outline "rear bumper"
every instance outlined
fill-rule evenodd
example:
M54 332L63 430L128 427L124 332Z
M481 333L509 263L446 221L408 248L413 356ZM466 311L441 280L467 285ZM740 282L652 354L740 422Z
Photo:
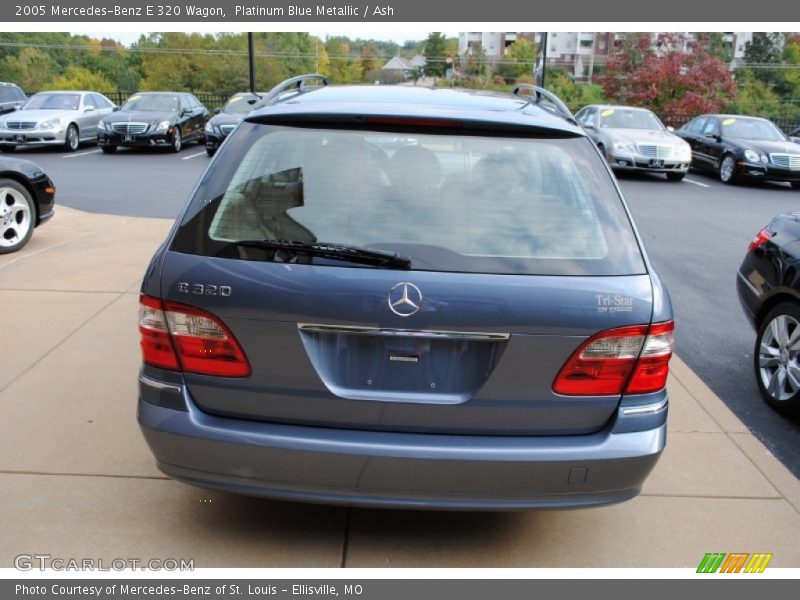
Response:
M632 417L616 418L616 423L593 435L543 437L412 434L295 426L216 417L199 411L181 384L172 385L173 389L158 389L147 377L140 387L138 418L142 430L162 472L178 480L198 486L250 495L311 502L349 505L441 509L486 510L590 507L624 501L637 495L666 444L667 395L661 393L660 408ZM644 429L630 430L633 418L648 426Z

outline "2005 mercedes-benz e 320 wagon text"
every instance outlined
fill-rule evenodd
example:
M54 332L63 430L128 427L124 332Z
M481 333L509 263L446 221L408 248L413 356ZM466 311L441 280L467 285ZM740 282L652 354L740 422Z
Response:
M650 266L618 188L602 156L557 98L537 87L505 95L400 87L334 87L317 76L302 76L273 89L266 106L249 115L218 152L145 275L139 321L144 362L140 375L139 423L162 471L179 480L204 487L277 498L356 505L488 509L582 507L618 502L635 496L664 448L667 407L666 380L672 349L672 310L666 290Z

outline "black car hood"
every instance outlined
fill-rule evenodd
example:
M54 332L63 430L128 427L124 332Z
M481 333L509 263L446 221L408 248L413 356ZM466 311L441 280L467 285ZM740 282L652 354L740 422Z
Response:
M104 118L105 123L126 122L135 122L154 123L166 120L173 120L177 118L179 113L176 111L124 111L120 110L112 113Z
M215 126L230 125L236 125L242 121L246 114L236 114L218 113L210 119L211 124Z
M755 140L736 138L728 138L729 142L745 149L749 149L759 153L769 154L775 153L800 154L800 144L787 141L769 141Z

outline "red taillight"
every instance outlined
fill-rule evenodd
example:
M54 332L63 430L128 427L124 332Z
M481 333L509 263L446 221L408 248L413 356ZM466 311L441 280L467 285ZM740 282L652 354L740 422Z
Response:
M141 295L140 298L139 319L140 342L144 363L169 370L181 370L169 336L167 322L159 299Z
M162 368L206 375L233 377L247 377L250 373L250 365L241 348L231 332L217 317L201 309L173 302L162 302L157 299L143 295L140 299L140 309L139 326L142 337L143 358L145 363Z
M665 387L668 373L668 363L672 355L674 322L669 321L650 325L622 327L601 332L584 342L568 360L554 381L553 388L555 393L563 395L598 395L641 394L659 391Z
M750 242L748 246L748 252L751 252L760 247L770 240L773 236L773 233L766 229L762 229Z

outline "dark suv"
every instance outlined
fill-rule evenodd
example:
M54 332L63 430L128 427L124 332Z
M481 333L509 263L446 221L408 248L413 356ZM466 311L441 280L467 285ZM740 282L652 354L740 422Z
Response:
M665 446L667 399L665 387L673 337L672 309L666 289L651 267L614 178L600 153L559 99L543 89L520 85L514 95L394 86L304 87L309 76L289 81L267 106L248 115L221 147L147 271L141 290L139 322L144 363L140 373L139 424L162 472L202 487L287 499L354 505L498 509L594 506L635 497Z
M12 83L0 82L0 115L6 114L17 109L27 100L27 96L20 87Z

